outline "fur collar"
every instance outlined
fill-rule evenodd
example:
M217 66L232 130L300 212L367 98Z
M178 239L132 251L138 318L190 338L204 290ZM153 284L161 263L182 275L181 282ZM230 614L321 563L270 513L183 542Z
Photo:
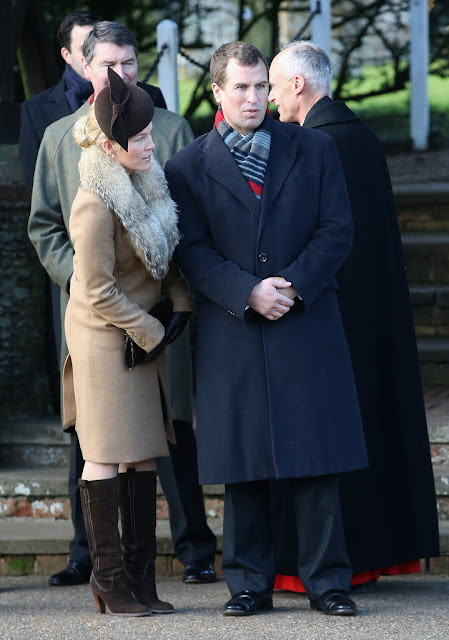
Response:
M135 171L129 177L124 168L100 149L93 145L82 151L79 166L80 183L82 188L101 197L109 209L115 212L129 235L132 244L147 270L157 280L165 277L174 250L180 239L180 235L177 226L177 212L176 205L170 196L163 170L153 155L151 162L151 168L147 171Z

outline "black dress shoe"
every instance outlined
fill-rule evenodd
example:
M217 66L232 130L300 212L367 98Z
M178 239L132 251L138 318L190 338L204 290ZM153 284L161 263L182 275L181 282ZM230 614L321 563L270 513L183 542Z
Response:
M183 578L183 582L187 584L191 584L210 583L215 582L217 579L215 571L211 564L202 565L190 564L185 567Z
M59 572L49 577L48 582L49 586L73 586L88 583L91 575L91 569L80 563L75 561L70 561L66 568Z
M272 596L267 594L260 594L256 592L248 590L245 590L234 595L225 605L223 612L223 616L247 616L256 614L261 611L273 610L273 603Z
M356 605L352 599L349 596L347 592L337 591L327 591L318 598L311 601L310 603L311 609L317 610L327 615L351 616L356 615L357 610Z

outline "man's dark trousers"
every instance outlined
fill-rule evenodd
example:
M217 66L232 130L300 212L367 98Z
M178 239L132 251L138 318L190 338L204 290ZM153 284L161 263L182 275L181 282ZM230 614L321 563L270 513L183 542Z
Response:
M74 529L74 535L69 545L71 562L78 562L87 567L91 567L91 561L88 546L86 532L83 519L80 494L78 484L78 480L81 476L84 466L84 462L81 451L78 438L74 428L70 432L70 455L69 478L68 486L72 520Z
M185 567L190 564L201 565L213 564L216 550L216 537L207 525L202 488L198 482L196 440L191 423L175 420L173 422L177 444L173 445L169 443L170 457L156 458L157 471L164 493L170 506L170 528L176 556Z
M344 534L339 501L339 485L337 475L289 479L296 515L299 544L298 562L299 574L310 600L315 599L329 590L350 591L351 567L346 553ZM253 481L226 485L223 540L223 573L232 596L246 589L260 593L272 594L276 572L272 517L270 510L270 480Z

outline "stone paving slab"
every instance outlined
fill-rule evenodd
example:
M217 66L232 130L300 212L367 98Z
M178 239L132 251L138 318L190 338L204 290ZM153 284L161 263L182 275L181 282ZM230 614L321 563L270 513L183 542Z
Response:
M426 414L428 425L445 427L449 427L449 389L436 389L432 390L428 390L425 394Z
M419 336L417 340L418 349L420 362L429 362L446 364L449 360L449 338L440 336L434 337L425 337Z
M68 467L47 468L43 467L0 469L0 496L64 496L68 495ZM203 491L204 495L211 496L220 496L224 495L224 485L203 485ZM164 495L158 478L157 487L157 495Z
M71 521L61 520L52 521L46 520L37 520L30 518L9 518L0 520L0 554L4 555L13 554L19 555L36 554L61 554L68 553L69 545L73 532ZM168 520L158 520L156 531L158 554L174 554ZM441 552L443 554L449 554L449 520L440 520L439 524ZM222 550L222 538L223 520L219 518L208 518L208 524L217 537L218 551Z
M73 535L73 529L71 521L63 520L40 520L29 518L6 518L0 520L0 555L57 554L63 554L68 553L70 541ZM157 543L157 553L162 554L174 554L173 547L168 520L159 519L157 523L156 531ZM222 518L208 518L208 524L217 537L218 547L221 551L222 529Z
M22 420L18 420L0 421L0 445L6 444L6 445L27 443L26 444L36 443L48 445L69 445L70 441L70 437L68 433L64 432L61 427L60 416L50 416L41 420L27 418Z
M434 466L434 477L436 494L439 496L449 496L449 465L442 465L440 466Z
M411 232L402 232L401 235L405 256L416 255L435 256L440 255L447 256L447 249L449 245L449 234L445 232L432 233L428 232L417 233Z
M432 202L447 202L449 198L449 186L448 182L433 182L435 183L395 184L393 189L396 203L398 205L408 204L417 205L421 203L428 204L430 197Z
M41 468L26 468L4 469L0 470L0 496L36 496L40 497L47 496L64 496L68 495L68 468L64 467L60 468Z
M226 618L221 615L222 606L230 596L223 579L212 585L184 585L180 579L171 578L158 581L158 590L160 597L173 603L177 612L172 615L163 615L146 618L126 618L97 614L94 601L88 585L66 588L49 588L44 577L0 578L0 639L5 640L340 640L446 640L449 636L449 577L418 575L380 578L376 592L355 596L360 615L349 618L335 618L310 610L306 596L278 591L274 597L274 611L246 618Z

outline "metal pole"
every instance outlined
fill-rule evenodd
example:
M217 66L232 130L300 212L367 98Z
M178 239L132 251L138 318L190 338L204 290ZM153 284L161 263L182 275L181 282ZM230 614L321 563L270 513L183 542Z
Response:
M178 26L174 21L166 19L159 23L157 27L157 49L159 52L164 44L168 45L158 65L158 75L159 87L163 94L169 110L179 114L179 92L178 79L177 56L179 48Z
M310 6L311 12L315 11L318 4L321 11L314 16L312 22L312 42L323 49L330 58L331 52L331 0L310 0Z
M427 150L430 120L428 98L428 75L429 53L429 33L428 0L410 0L410 81L411 85L410 108L410 133L415 150Z

